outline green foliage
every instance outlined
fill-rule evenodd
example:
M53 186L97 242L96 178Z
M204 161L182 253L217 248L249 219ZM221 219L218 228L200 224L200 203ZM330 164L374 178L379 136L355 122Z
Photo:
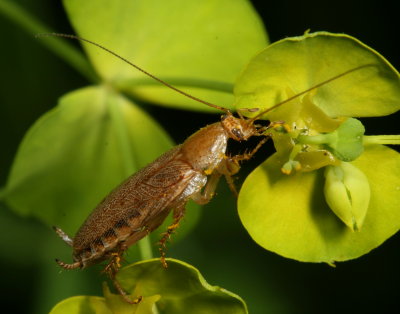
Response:
M37 216L50 225L61 225L70 233L85 219L90 210L111 190L126 177L126 173L133 173L157 157L173 144L162 129L151 118L132 102L103 86L90 87L72 92L62 97L58 106L39 119L32 127L22 142L15 160L7 186L6 198L10 205L21 214ZM124 142L124 135L119 134L120 128L122 133L126 133L127 142ZM155 143L156 145L147 147L146 143Z
M152 0L140 0L134 1L118 0L112 1L102 0L93 1L65 0L64 4L71 22L78 34L86 38L93 39L128 59L140 62L140 66L177 87L183 87L186 91L210 102L222 105L230 106L233 102L232 91L234 81L242 68L255 53L267 45L267 37L262 24L253 8L247 1L214 0L192 1L172 0L168 1ZM205 111L210 108L180 95L174 91L167 89L109 54L101 51L95 46L83 45L92 63L103 80L135 96L158 104ZM99 25L108 25L100 28Z
M118 295L112 294L106 285L103 290L104 298L84 296L70 298L61 302L54 307L50 314L69 313L78 313L82 314L97 313L131 313L142 314L153 313L153 305L162 313L184 314L189 313L197 314L206 313L220 313L243 314L247 313L246 305L240 297L222 288L208 284L197 269L183 262L172 259L167 259L169 269L164 269L158 259L154 259L136 263L123 268L118 275L118 279L126 291L131 294L133 299L142 296L142 301L136 305L130 305Z

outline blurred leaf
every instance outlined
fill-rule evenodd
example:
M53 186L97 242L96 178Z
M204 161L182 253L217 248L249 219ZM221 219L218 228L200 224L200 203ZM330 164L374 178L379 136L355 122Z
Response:
M363 172L367 176L371 190L371 198L367 214L362 229L358 232L353 232L343 224L330 209L325 201L323 190L324 183L323 170L298 173L292 176L283 175L280 171L282 157L276 153L254 171L246 180L240 192L238 203L240 217L243 224L254 240L263 247L286 257L308 262L325 262L329 263L356 258L367 253L379 245L399 230L400 224L399 198L400 194L400 155L390 148L379 145L366 146L365 151L358 159L351 163Z
M7 264L11 264L15 267L30 267L43 263L45 259L49 257L45 252L44 248L48 249L50 241L48 240L49 228L45 226L41 223L33 219L21 219L20 215L17 214L6 207L4 203L0 202L0 230L7 235L0 238L0 259ZM9 240L13 238L13 242ZM52 264L54 261L52 258Z
M64 0L64 4L70 20L78 34L101 44L156 75L198 97L223 106L229 105L233 102L232 91L234 80L242 68L255 53L267 45L267 36L260 19L248 1L212 0L195 1L177 0L164 1L160 0L116 0L112 1L102 0L88 0L84 1ZM104 80L148 101L187 109L210 110L207 106L190 100L171 90L165 88L108 53L100 51L98 47L84 45L92 63ZM98 26L106 25L105 29Z
M36 122L26 135L19 149L10 174L5 193L6 201L20 214L36 216L49 224L61 225L68 232L76 230L88 214L107 193L125 178L127 173L136 171L157 157L171 146L171 141L161 128L146 114L128 100L112 92L103 86L86 88L68 94L61 99L59 105ZM121 143L120 128L125 129L129 148ZM120 122L112 118L111 107L120 112L122 117ZM127 160L127 155L132 157L132 160Z
M157 302L157 306L164 312L177 314L182 313L248 313L244 301L236 295L224 289L217 286L212 286L208 284L197 269L190 265L181 261L173 259L167 259L168 268L164 269L158 259L141 262L125 267L118 273L117 278L126 291L132 291L136 288L140 290L144 298L148 295L152 296L157 294L161 295L161 299Z
M335 76L362 65L373 64L375 66L363 68L332 81L303 97L298 98L267 114L269 120L283 120L289 123L296 121L297 126L302 126L301 120L312 128L324 114L331 118L356 116L361 117L389 115L400 109L400 81L398 72L378 53L356 39L348 35L320 32L281 40L269 46L252 60L239 78L235 86L235 95L238 108L267 108Z
M68 313L73 314L77 313L86 314L114 314L107 306L104 298L91 296L75 296L77 297L72 297L64 300L57 304L50 312L50 314L63 314Z
M164 269L159 259L153 259L136 263L121 269L117 276L117 278L127 293L130 293L134 299L140 294L143 298L139 304L133 305L126 303L121 296L110 293L108 287L104 288L105 299L94 297L72 297L61 302L54 307L50 314L64 313L79 314L94 313L92 309L99 309L97 313L135 313L139 314L150 313L151 305L155 303L160 313L187 314L218 313L237 314L248 313L244 301L238 296L222 288L208 284L197 269L190 265L181 261L167 258L168 268ZM105 304L113 311L107 312Z

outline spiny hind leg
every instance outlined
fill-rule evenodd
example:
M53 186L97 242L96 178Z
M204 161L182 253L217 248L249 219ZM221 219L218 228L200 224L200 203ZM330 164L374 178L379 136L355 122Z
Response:
M161 256L161 262L164 268L168 267L166 260L166 243L170 240L171 236L179 226L180 221L183 217L185 212L185 205L177 207L174 211L173 220L172 225L168 226L167 231L162 234L162 237L159 242L159 249Z
M119 282L116 278L116 276L118 272L121 267L122 253L126 250L122 249L120 251L111 253L111 257L108 264L106 266L104 270L104 271L109 277L113 283L114 286L123 299L127 302L131 304L137 304L142 301L142 296L140 296L132 300L131 298L125 291L122 287Z

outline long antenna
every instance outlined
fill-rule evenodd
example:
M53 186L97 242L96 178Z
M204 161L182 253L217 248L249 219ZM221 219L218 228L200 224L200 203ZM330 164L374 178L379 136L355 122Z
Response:
M59 33L41 33L43 34L38 34L34 37L59 37L77 40L91 44L113 55L158 82L171 89L191 99L217 109L225 112L230 113L228 109L211 103L203 100L185 92L177 88L152 74L111 50L97 43L92 41L75 35ZM341 73L315 85L297 94L292 96L281 102L261 112L254 117L248 120L248 123L252 123L263 115L284 104L326 84L339 78L351 73L367 67L377 66L373 64L365 64Z
M254 117L248 120L249 123L252 123L266 113L286 103L287 103L296 98L307 93L324 85L339 78L351 73L367 67L376 66L375 64L366 64L351 69L342 73L332 77L309 88L295 95L290 97L279 103L274 105L271 107L261 112Z
M59 37L77 40L79 41L86 42L95 46L111 54L133 67L140 71L146 75L162 84L171 89L191 99L222 111L228 113L229 111L228 109L208 102L191 95L179 89L159 78L148 72L142 68L133 63L127 59L119 55L113 51L97 43L92 41L75 35L58 33L41 33L43 34L38 34L34 37Z

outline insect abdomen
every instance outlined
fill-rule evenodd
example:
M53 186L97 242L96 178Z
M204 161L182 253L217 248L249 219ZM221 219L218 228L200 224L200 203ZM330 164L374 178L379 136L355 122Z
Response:
M111 252L122 250L121 245L136 232L138 240L148 234L141 229L136 227L138 218L141 214L137 213L125 219L122 219L115 224L112 228L108 229L105 233L94 240L86 247L82 248L76 247L74 244L74 260L82 262L82 266L84 267L108 257Z

